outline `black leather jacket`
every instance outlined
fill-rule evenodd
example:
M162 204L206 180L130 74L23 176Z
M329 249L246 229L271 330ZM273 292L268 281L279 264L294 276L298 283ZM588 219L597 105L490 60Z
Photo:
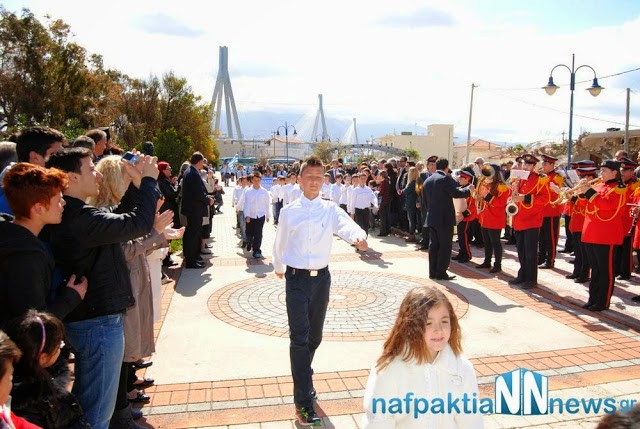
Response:
M66 203L61 224L48 226L42 239L48 240L54 255L56 266L65 280L75 273L77 277L86 276L88 280L88 288L84 299L63 321L71 322L120 313L135 303L132 292L129 274L121 246L122 242L140 237L149 233L153 226L156 210L156 204L159 197L156 180L152 178L143 178L139 190L132 186L127 190L120 205L110 210L101 209L88 205L76 198L64 196Z

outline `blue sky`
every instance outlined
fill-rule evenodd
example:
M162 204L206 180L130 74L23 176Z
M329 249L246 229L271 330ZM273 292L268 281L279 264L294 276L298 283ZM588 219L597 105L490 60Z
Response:
M290 115L292 123L308 121L317 108L317 94L324 94L325 115L342 119L357 118L359 124L393 123L410 130L436 123L453 123L457 134L467 134L471 82L479 85L475 92L472 134L492 141L525 142L559 140L568 127L569 92L566 86L570 74L558 68L553 79L562 88L551 98L542 91L553 65L571 62L571 54L576 53L576 64L590 64L600 77L640 67L640 9L640 1L548 0L533 1L415 0L328 0L302 3L292 0L183 1L151 0L96 2L92 0L55 2L48 0L3 1L9 11L27 7L39 16L49 14L70 24L78 43L103 56L105 64L140 79L170 71L187 78L194 91L208 101L211 97L217 72L219 46L229 46L229 70L239 112L264 111ZM575 96L574 136L583 131L598 132L610 127L624 127L625 88L632 87L631 124L640 127L640 70L619 76L599 79L606 90L596 99L586 93L586 84L578 85ZM578 81L594 78L589 70L579 70Z

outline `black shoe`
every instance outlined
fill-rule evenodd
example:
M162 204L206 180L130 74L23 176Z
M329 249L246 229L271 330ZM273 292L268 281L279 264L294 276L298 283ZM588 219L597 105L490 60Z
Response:
M559 253L569 253L573 252L573 249L565 249L567 248L560 250Z
M633 302L640 303L640 295L636 296L635 296L631 298L632 303Z
M488 271L491 273L498 273L502 271L501 269L501 265L495 265Z
M306 407L300 407L296 406L296 416L300 424L304 426L322 426L322 420L313 409L309 409Z
M312 387L311 391L309 393L311 397L313 400L317 400L317 393L315 389L315 388Z
M251 243L249 242L247 242L246 247L247 251L251 251L252 247Z
M138 391L136 397L132 399L128 399L130 403L147 403L151 400L150 396Z
M187 263L186 266L187 269L201 269L205 267L205 264L201 262L197 261L192 263Z
M147 378L143 378L141 382L139 383L134 382L133 385L134 388L139 390L143 390L154 385L154 379Z
M594 305L591 306L587 308L589 311L598 312L608 309L606 307L594 304Z
M153 361L146 361L141 359L133 363L133 366L138 369L148 368L149 367L153 365Z
M518 285L524 282L524 280L519 278L515 278L512 280L508 281L508 284L513 285Z
M570 279L577 279L579 276L576 274L568 274L570 275L565 275L565 278Z
M592 305L593 307L593 303L589 302L586 303L580 307L584 309L589 309Z
M428 246L421 246L417 248L414 250L419 251L428 250Z
M458 261L463 258L462 257L459 253L458 255L457 255L453 257L451 257L451 260Z
M630 280L631 276L627 276L620 275L615 278L618 280Z
M554 265L550 263L544 263L538 266L539 269L553 269L554 267Z
M513 245L517 244L515 239L512 239L510 240L505 244L509 245Z
M585 283L590 281L590 278L587 278L579 277L574 280L574 283Z
M571 260L566 261L571 264L575 264L575 259Z
M476 267L477 268L490 268L492 267L490 262L485 261L481 264L477 264Z
M165 267L172 267L178 265L178 262L177 262L173 260L170 260L166 262L163 261L162 266Z
M462 258L457 260L458 263L466 263L472 260L470 259L472 258Z
M438 280L443 280L447 281L452 280L456 278L456 275L450 275L446 274L442 276L436 276L435 279Z
M537 286L537 283L534 281L526 281L522 283L521 282L520 287L523 289L529 289L533 288Z

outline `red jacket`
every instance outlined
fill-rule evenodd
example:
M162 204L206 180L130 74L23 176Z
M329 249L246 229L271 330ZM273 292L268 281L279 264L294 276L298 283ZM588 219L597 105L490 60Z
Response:
M585 220L582 232L582 242L596 244L618 245L622 244L626 231L623 231L623 222L622 217L627 199L627 191L626 186L618 184L618 180L611 180L605 183L601 183L588 190L585 194L588 200L585 213Z
M462 214L463 214L463 220L461 221L468 222L475 220L478 216L476 204L475 200L473 196L470 196L466 198L467 208Z
M571 210L570 214L571 218L569 225L570 232L577 233L581 233L583 226L585 218L585 211L587 204L587 199L583 197L574 197L566 204Z
M486 198L482 200L481 205L482 210L478 216L480 225L484 228L491 229L500 229L504 228L506 224L507 216L505 209L511 193L510 188L504 184L499 184L496 190L498 195L487 194L488 200Z
M525 200L517 203L519 211L513 218L513 230L520 231L535 228L541 228L543 221L543 209L549 200L549 193L547 187L548 178L545 176L540 176L535 172L531 172L527 179L518 181L518 193L525 196Z
M630 236L629 232L631 228L633 220L630 215L631 206L625 204L622 215L623 226L623 230L626 236ZM629 181L625 183L627 190L627 201L631 202L633 197L632 197L637 188L640 186L640 182L634 177Z
M552 202L558 200L559 194L552 190L549 185L553 182L561 189L564 183L564 178L556 172L552 172L547 175L548 181L546 188L549 194L549 199L548 203L544 206L543 213L543 217L557 217L561 215L563 210L563 204L552 204Z

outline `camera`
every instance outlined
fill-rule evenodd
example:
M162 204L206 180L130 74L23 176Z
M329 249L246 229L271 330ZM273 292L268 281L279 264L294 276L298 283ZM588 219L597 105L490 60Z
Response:
M131 152L126 152L126 153L122 155L122 160L127 162L131 164L136 164L139 160L139 155L135 154Z

